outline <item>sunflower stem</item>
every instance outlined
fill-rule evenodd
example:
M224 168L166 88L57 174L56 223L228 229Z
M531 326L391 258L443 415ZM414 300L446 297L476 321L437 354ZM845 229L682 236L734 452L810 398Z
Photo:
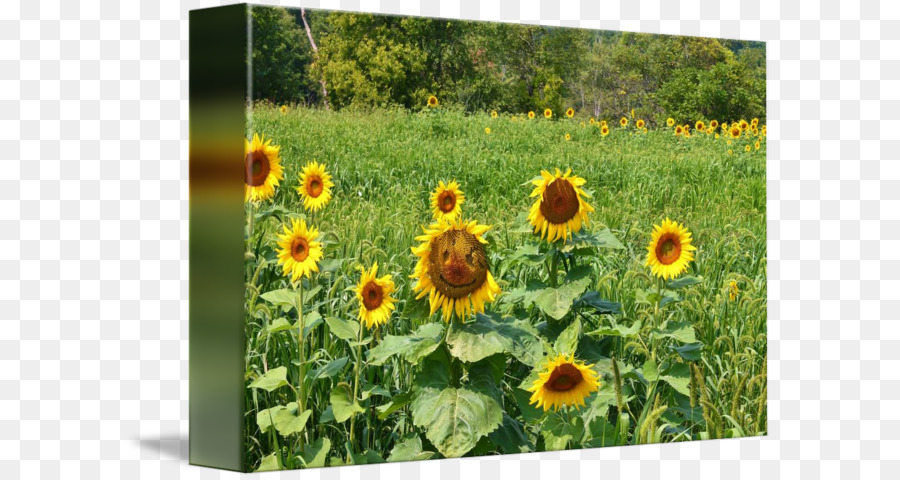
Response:
M298 404L298 415L306 410L305 406L306 402L305 382L304 341L304 337L303 333L304 327L304 321L302 309L303 301L303 296L302 277L297 284L297 290L298 294L297 301L298 325L298 345L299 363L298 367L299 373ZM306 431L299 437L300 448L302 448L305 441Z
M359 389L359 385L360 365L362 361L361 356L361 343L363 326L360 324L357 337L355 369L353 391L353 403L357 401ZM355 433L355 426L356 416L355 414L351 416L350 421L349 442L352 447L356 448L354 443ZM348 463L350 460L350 452L348 452ZM358 452L361 449L357 449Z
M554 247L553 251L553 255L551 259L551 263L549 275L549 283L552 288L557 288L558 284L558 268L559 252Z

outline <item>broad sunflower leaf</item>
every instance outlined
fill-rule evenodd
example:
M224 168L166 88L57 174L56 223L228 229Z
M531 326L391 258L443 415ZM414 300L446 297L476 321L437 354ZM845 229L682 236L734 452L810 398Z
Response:
M422 460L426 460L432 458L436 452L426 451L423 448L421 438L417 435L413 434L394 446L387 460L389 462L415 461Z
M386 418L392 413L402 408L411 402L413 395L410 391L405 393L394 396L386 403L375 408L378 413L378 419L383 420Z
M451 325L447 340L450 347L451 354L465 362L475 362L501 352L509 353L524 364L532 366L543 357L543 349L538 332L530 323L510 317L501 317L497 314L483 314L479 313L473 322L463 324L458 322Z
M282 435L286 437L294 434L304 432L306 423L311 414L311 409L298 413L298 407L296 402L292 402L284 406L278 406L263 410L257 413L257 423L261 431L265 433L273 427Z
M676 352L683 359L689 361L699 361L701 357L701 353L703 344L700 341L695 343L691 343L680 346L670 346L670 348Z
M374 464L385 463L385 460L377 453L372 450L367 450L361 454L351 453L352 463L354 465L361 465Z
M690 370L687 364L681 363L675 363L660 376L660 379L666 382L670 385L677 391L683 395L688 396L690 395Z
M471 386L458 388L448 387L434 395L428 390L422 390L416 396L411 405L414 424L425 429L427 439L446 457L451 458L460 457L473 449L480 439L496 429L502 423L502 408L492 396L473 389Z
M401 336L388 335L375 347L368 351L368 362L372 365L382 365L393 355L401 355L406 361L415 364L435 351L443 340L443 325L439 323L430 323L420 326L412 335Z
M295 327L285 318L281 317L272 322L266 329L266 333L269 335L279 332L291 329Z
M658 368L656 362L652 359L648 359L644 364L642 368L642 373L645 379L649 382L656 382L659 378L659 373Z
M624 245L618 240L608 228L593 232L582 231L572 235L572 240L559 250L563 252L569 252L576 249L595 248L624 249Z
M281 461L277 453L272 453L262 459L259 467L254 472L262 472L275 471L282 470Z
M617 445L617 437L618 433L614 425L604 418L596 418L588 427L590 439L582 445L588 447L600 447L613 446Z
M614 302L602 299L599 292L595 291L587 291L575 301L576 307L591 307L597 314L621 314L621 304L617 302Z
M322 378L329 378L339 373L348 362L350 357L343 357L332 361L320 368L311 371L306 375L311 382Z
M252 382L248 388L256 388L263 389L269 392L288 384L286 377L287 375L287 367L282 366L270 370Z
M341 339L349 341L356 341L359 331L360 326L359 323L353 320L347 320L329 315L325 320L331 332L336 336Z
M547 315L557 320L561 320L569 313L574 301L585 289L592 280L589 278L583 278L574 282L568 283L560 287L556 288L549 287L542 290L535 299L534 303Z
M353 398L351 389L349 384L341 382L332 390L330 395L332 410L336 421L343 422L347 420L355 414L365 412L365 409L358 404L355 398Z
M299 292L293 289L280 289L264 293L259 296L273 305L291 308L295 308L300 298Z
M558 412L553 412L547 416L541 426L541 432L544 438L546 450L562 450L567 448L569 442L579 442L584 435L584 424L581 416L574 416L566 418Z
M679 322L667 321L660 330L654 330L653 335L657 337L668 338L672 338L682 343L693 343L697 342L694 329L692 323L687 321L683 322Z
M312 443L304 446L301 453L300 458L306 468L313 468L324 467L329 452L331 447L331 441L326 437L321 437Z
M534 450L534 445L530 442L525 434L522 423L503 412L503 420L501 426L497 429L489 434L488 439L495 445L500 448L502 452L510 454L530 452Z
M640 332L642 325L640 321L636 320L631 326L618 325L611 327L604 327L587 333L587 335L596 336L619 336L627 338L634 337Z
M556 352L566 355L570 355L574 354L576 349L581 332L581 320L576 318L562 331L556 339L553 347Z
M666 285L667 288L676 289L680 289L689 286L701 283L703 282L703 276L691 276L689 275L668 281Z
M605 418L610 406L616 405L615 388L613 384L609 382L601 380L601 385L597 392L592 393L585 401L586 405L582 412L582 417L585 425L589 425L596 418Z

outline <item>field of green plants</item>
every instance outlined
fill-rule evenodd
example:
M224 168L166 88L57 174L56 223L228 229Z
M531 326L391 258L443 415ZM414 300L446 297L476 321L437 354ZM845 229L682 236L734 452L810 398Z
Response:
M422 110L330 111L257 104L252 110L250 129L279 147L283 176L270 199L247 203L245 463L248 470L268 470L766 435L766 236L765 129L742 130L740 137L694 129L695 119L676 119L691 126L691 136L676 135L664 118L651 121L646 132L635 127L636 120L626 111L627 127L610 117L606 136L598 123L580 115L530 119L510 112L470 114L443 107ZM465 195L460 218L491 227L483 235L488 269L502 292L479 313L444 320L440 310L430 315L429 297L417 298L415 272L424 228L434 223L430 195L440 183L454 180ZM584 178L589 223L567 241L547 242L528 222L535 179L558 168ZM587 365L599 381L583 402L550 409L538 408L529 389L559 354ZM653 228L668 218L690 230L696 258L675 279L656 278L646 264ZM279 262L279 236L298 218L318 230L322 256L315 269L295 283ZM379 276L390 275L396 307L383 324L368 327L360 318L359 278L377 262ZM324 165L334 184L330 201L317 211L306 210L297 189L302 168L314 160Z

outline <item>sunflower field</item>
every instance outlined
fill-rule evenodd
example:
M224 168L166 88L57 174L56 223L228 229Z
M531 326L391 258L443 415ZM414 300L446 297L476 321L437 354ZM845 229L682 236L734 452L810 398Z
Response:
M637 118L632 110L614 118L594 118L576 110L467 113L430 96L419 110L332 111L260 102L252 107L246 141L246 413L244 419L246 468L258 471L766 435L766 126L756 119Z

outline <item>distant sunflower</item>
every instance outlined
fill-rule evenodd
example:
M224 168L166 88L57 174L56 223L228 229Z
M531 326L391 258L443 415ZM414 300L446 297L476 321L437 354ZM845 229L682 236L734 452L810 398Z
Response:
M591 125L593 125L597 122L596 121L592 116L589 121L590 126Z
M432 95L428 97L427 102L428 107L437 107L439 103L437 97L433 95Z
M719 139L720 138L720 134L719 133L715 133L715 139Z
M549 243L561 239L566 242L571 235L579 231L583 225L589 222L587 214L595 210L582 197L588 196L581 187L587 182L582 178L571 174L570 168L564 174L557 168L553 174L545 170L541 170L541 177L531 181L535 187L530 196L536 198L530 210L528 219L534 228L534 233L541 232L541 238L546 238Z
M571 118L573 117L575 112L574 111L572 108L568 108L565 113L566 117Z
M751 147L749 144L745 146L745 152L749 152L751 151Z
M739 292L737 282L733 280L729 282L729 297L730 301L735 301L737 298Z
M729 130L730 135L732 139L740 138L741 134L741 129L739 125L733 124L732 124Z
M608 135L610 131L608 126L607 125L603 125L600 129L601 133L601 135L605 137L606 136Z
M766 137L767 135L767 130L766 125L763 125L761 129L761 133L763 137Z
M643 129L645 124L644 120L642 119L638 119L635 124L637 129Z
M646 265L650 266L653 274L664 279L675 278L686 270L689 262L693 261L695 248L692 244L692 235L684 226L666 218L660 226L654 226L652 237L647 249Z
M757 118L753 118L750 123L752 127L758 125L759 121L759 119Z
M426 228L424 234L415 238L422 243L411 250L419 257L414 273L410 278L418 279L413 289L419 299L428 296L432 315L440 308L444 320L449 322L454 312L460 320L474 313L483 313L486 302L492 302L501 291L490 272L485 247L487 241L482 237L490 227L473 221L465 223L458 217L448 221L442 219Z
M627 118L623 116L620 120L619 122L622 127L624 127L628 124L628 120Z
M532 392L529 403L546 411L552 408L556 411L563 406L585 406L585 399L600 388L599 375L592 369L593 365L588 365L574 359L574 355L559 354L556 358L548 359L538 374L538 378L527 391Z
M714 129L718 128L718 121L714 119L715 120L711 120L709 126Z
M280 147L272 144L270 139L254 134L252 142L245 139L245 201L255 202L272 198L275 192L275 188L279 185L279 180L284 180L280 154Z
M485 133L487 134L491 134L491 130L490 127L485 127Z
M432 211L434 218L439 220L443 218L447 220L457 217L461 214L461 206L465 201L465 194L459 189L459 185L456 179L445 183L441 180L430 196Z
M386 324L395 308L396 299L390 297L396 287L389 274L377 278L378 266L376 261L369 271L363 270L361 277L356 289L356 293L360 306L359 319L368 329Z
M749 129L749 123L742 119L739 123L739 126L742 131L745 131Z
M733 150L731 149L730 149L727 151L728 155L732 155L733 154Z
M601 120L599 123L601 128L607 126L607 121L605 120Z
M704 131L706 127L703 121L698 120L695 124L695 130L700 131Z
M760 148L760 144L759 140L757 140L754 145L756 150L759 150Z
M706 130L707 135L712 135L715 129L712 127L708 127Z
M277 253L278 262L282 267L283 275L291 277L293 282L318 271L318 263L323 254L320 242L316 241L318 230L307 226L305 220L300 220L292 220L291 229L287 225L283 226L284 234L278 234L279 240L277 244L280 248Z
M299 182L300 184L297 190L303 201L304 208L315 212L323 208L330 201L331 195L331 191L334 186L331 175L327 172L324 164L313 161L304 166L300 175Z
M571 140L571 135L568 133L566 133L565 136L565 140L567 141Z
M678 136L682 135L684 131L682 126L681 125L677 125L674 131L674 133L677 137Z
M528 114L528 118L530 119L534 119L535 117L535 113L533 111L529 111Z
M498 116L498 112L495 110L493 110L490 115L492 119L493 118L497 118Z
M548 119L552 117L552 111L550 108L546 108L543 113L544 117Z
M675 124L675 120L673 118L669 117L666 122L667 124L667 126L671 127Z
M280 113L283 115L287 113L288 109L288 108L286 105L282 105L280 108Z

